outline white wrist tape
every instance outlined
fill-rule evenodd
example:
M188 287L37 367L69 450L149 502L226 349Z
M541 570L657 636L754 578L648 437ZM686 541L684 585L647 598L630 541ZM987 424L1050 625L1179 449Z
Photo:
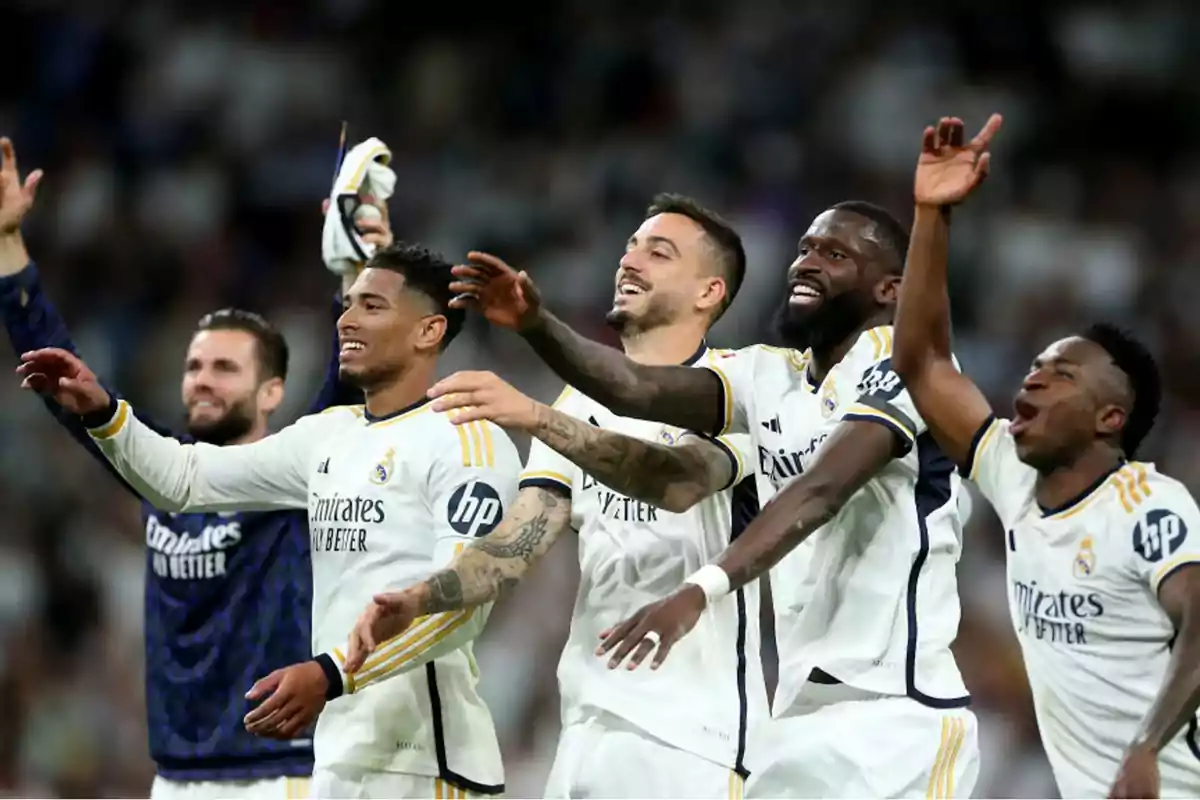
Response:
M690 583L700 587L709 603L730 593L730 582L727 573L720 567L714 564L708 564L698 570L686 579L684 583Z

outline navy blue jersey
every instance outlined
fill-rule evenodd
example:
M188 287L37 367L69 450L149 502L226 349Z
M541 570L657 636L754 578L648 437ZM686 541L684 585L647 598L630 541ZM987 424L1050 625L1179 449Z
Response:
M243 718L251 706L243 695L257 679L278 668L311 658L311 571L306 511L171 514L141 501L147 551L145 599L146 693L150 750L161 776L178 780L226 780L309 775L313 766L311 739L282 742L258 738L244 731ZM36 268L32 263L18 275L0 279L0 312L17 353L48 346L76 352L62 318L41 290ZM336 342L333 359L312 411L335 405L361 402L361 393L337 383ZM43 397L51 413L98 462L116 476L76 416ZM139 416L162 434L173 434Z

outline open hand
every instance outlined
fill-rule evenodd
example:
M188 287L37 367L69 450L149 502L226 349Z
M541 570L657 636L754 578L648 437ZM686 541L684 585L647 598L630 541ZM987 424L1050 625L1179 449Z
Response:
M37 392L48 397L68 411L80 415L96 412L107 408L111 400L109 394L99 383L95 375L82 360L67 350L56 348L44 348L20 354L21 363L16 369L17 375L22 378L21 388Z
M20 224L34 202L37 188L43 176L42 170L35 170L28 175L23 184L20 178L15 150L12 142L8 137L0 138L0 235L9 235L19 230Z
M265 738L292 739L308 729L320 713L326 703L328 680L320 665L314 660L299 663L277 670L256 682L245 697L251 700L267 699L245 716L244 725L248 732Z
M419 613L419 595L414 588L400 591L377 594L359 617L349 639L348 650L343 668L347 674L354 674L363 669L369 655L382 644L398 636L409 628Z
M486 253L473 251L468 254L468 264L453 267L452 272L457 279L448 286L456 296L451 302L452 308L476 308L493 324L519 332L536 322L541 303L538 290L526 273L515 271L501 259Z
M433 404L434 411L448 411L452 423L461 424L478 420L489 420L506 429L530 431L538 424L538 412L541 405L493 373L478 371L464 371L453 374L435 384L429 391L429 396L437 399Z
M665 660L674 644L686 635L696 624L707 603L703 589L689 582L667 597L641 608L625 621L601 633L602 642L596 651L596 655L602 656L615 649L608 663L609 669L615 669L632 653L626 669L635 670L650 653L655 652L650 669L657 669Z
M975 137L964 145L964 123L958 118L942 118L936 126L927 127L924 132L922 150L918 160L914 183L915 204L927 206L948 206L960 202L986 178L990 164L989 143L1002 124L1002 116L994 113Z

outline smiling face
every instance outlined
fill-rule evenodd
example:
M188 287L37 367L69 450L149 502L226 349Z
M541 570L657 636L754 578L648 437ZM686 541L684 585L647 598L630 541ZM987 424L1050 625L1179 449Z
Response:
M279 379L261 380L257 338L247 331L231 329L200 330L194 335L187 352L181 392L186 412L188 432L199 441L217 444L225 444L241 438L251 431L259 420L274 410L282 396L282 383Z
M1040 471L1048 471L1073 463L1080 453L1100 439L1115 441L1125 423L1130 402L1129 388L1123 373L1114 365L1110 356L1100 345L1080 337L1070 337L1051 344L1035 359L1014 400L1014 414L1010 427L1021 460Z
M432 301L421 293L407 289L404 276L396 271L384 268L366 268L358 277L345 295L345 309L338 322L339 342L339 375L342 380L366 390L395 380L406 371L418 355L436 353L446 329L446 318L433 312Z
M714 267L715 254L704 230L699 223L682 214L663 213L648 217L630 238L616 274L613 305L606 318L610 325L627 335L673 323L692 314L712 315L725 295L725 283Z
M816 217L798 244L798 255L787 271L787 294L775 321L781 337L787 346L799 349L836 344L858 328L883 305L894 301L898 270L876 222L852 211L831 209Z

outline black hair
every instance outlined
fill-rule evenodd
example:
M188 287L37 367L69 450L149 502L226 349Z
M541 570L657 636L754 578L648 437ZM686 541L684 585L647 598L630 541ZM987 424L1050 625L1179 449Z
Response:
M856 200L849 200L832 205L829 210L837 210L850 212L866 218L877 224L883 232L883 244L896 258L896 270L902 272L906 261L909 244L909 233L899 220L883 207L866 201Z
M438 313L446 318L446 329L439 348L444 350L462 330L466 315L464 310L451 308L449 304L454 296L448 287L455 277L451 274L452 264L441 255L421 245L399 241L395 241L388 247L378 250L365 265L370 268L388 269L404 276L405 288L426 296L432 301Z
M197 331L234 330L246 332L255 339L259 368L260 381L276 378L286 380L289 358L288 346L282 334L276 329L260 314L242 309L234 308L225 308L207 314L200 319L197 325Z
M1096 344L1106 351L1117 368L1127 377L1133 392L1133 403L1127 414L1126 422L1121 432L1120 445L1126 457L1133 459L1138 448L1151 430L1160 410L1162 395L1160 375L1155 359L1147 347L1130 333L1112 324L1100 323L1092 326L1082 334L1083 338Z
M716 249L718 267L726 283L726 294L713 319L713 323L723 315L736 296L744 280L746 269L746 256L741 237L728 221L690 197L672 193L660 193L654 196L646 213L646 218L668 213L685 216L699 224Z

